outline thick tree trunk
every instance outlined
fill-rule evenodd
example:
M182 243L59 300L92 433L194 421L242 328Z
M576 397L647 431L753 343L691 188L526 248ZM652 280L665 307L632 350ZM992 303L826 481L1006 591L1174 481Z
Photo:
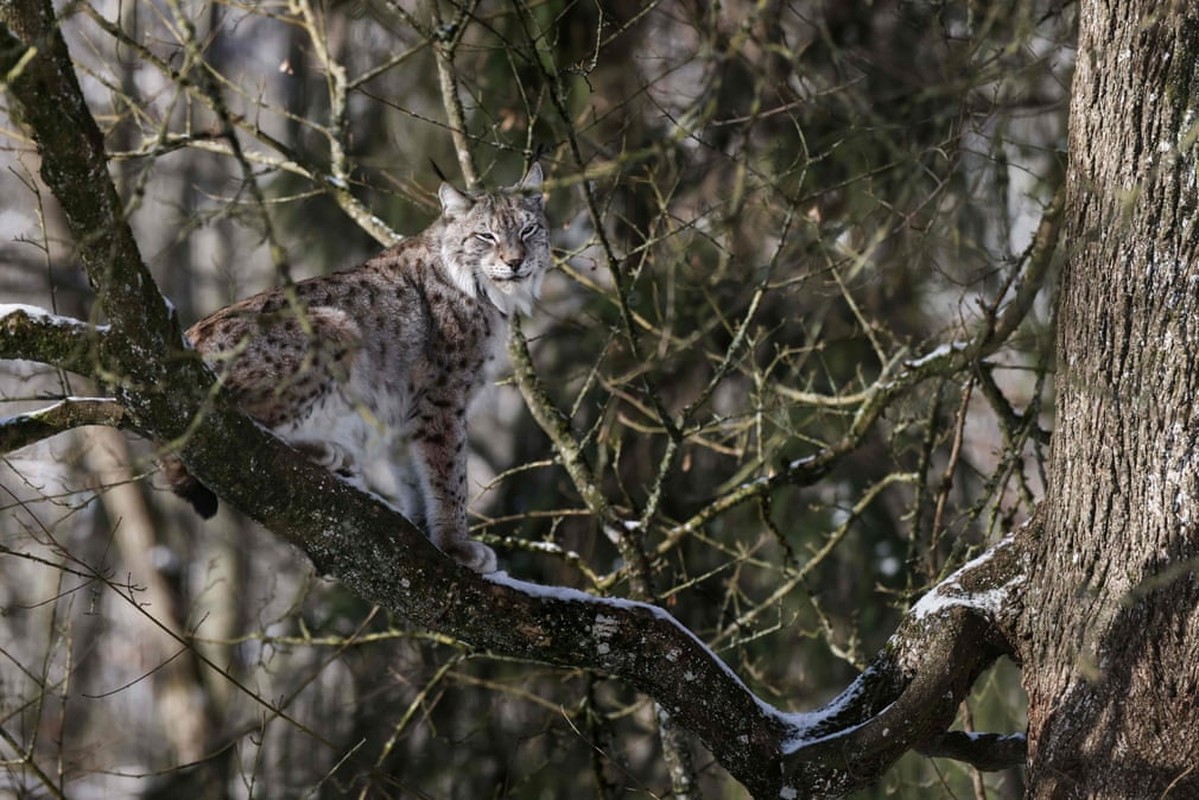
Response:
M1029 797L1199 797L1199 442L1199 200L1195 140L1199 127L1199 9L1191 2L1092 2L1083 5L1071 114L1067 215L1068 264L1063 277L1058 336L1058 407L1050 488L1026 605L1023 653L1029 702Z

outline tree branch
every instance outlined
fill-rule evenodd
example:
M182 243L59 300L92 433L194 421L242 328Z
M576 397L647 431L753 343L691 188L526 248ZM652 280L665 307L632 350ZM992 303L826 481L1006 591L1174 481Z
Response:
M518 387L530 411L541 428L550 438L568 475L588 510L604 524L612 524L613 520L606 498L599 488L585 454L571 431L567 416L557 408L537 376L519 318L514 316L506 345Z
M106 337L116 363L132 374L158 365L160 359L145 356L179 351L183 343L180 328L145 267L109 173L102 135L85 102L52 6L43 0L15 0L0 9L0 67L25 124L32 130L42 160L40 174L59 202L77 244L77 253L99 295L100 305L118 336Z
M455 51L465 29L465 21L474 11L475 2L463 8L458 18L448 25L442 23L438 3L432 4L437 30L429 32L433 45L441 92L446 113L448 125L466 186L470 190L478 189L479 179L466 131L465 114L458 88L458 78L453 62Z
M911 609L895 634L853 685L818 713L791 716L810 721L785 749L787 775L796 797L836 797L868 784L905 751L939 741L978 675L999 657L1014 652L1009 642L1020 590L1028 570L1029 542L1039 523L1035 519L1017 534L1011 535L940 583Z
M351 192L347 180L307 160L249 119L233 116L228 122L279 155L271 155L262 151L234 149L232 133L222 142L205 132L193 132L185 135L163 134L156 138L148 150L123 154L125 158L162 154L183 146L231 156L250 163L288 172L305 178L332 197L345 214L381 245L389 246L402 238L384 222L368 210ZM189 92L192 97L220 116L212 93L206 92L188 75L181 72L170 62L159 57L139 41L129 35L87 3L82 9L96 24L122 46L130 49L143 61L159 70L165 79Z
M37 307L13 304L0 304L0 358L41 362L79 374L93 376L103 371L98 360L102 340L108 336L108 326L94 326L82 321L49 313Z
M965 762L982 771L997 771L1023 765L1027 755L1027 737L1023 734L968 733L963 731L950 731L936 737L929 742L917 748L921 754L930 757L947 758Z
M806 457L792 461L769 476L745 483L707 504L695 515L670 529L658 549L659 555L673 547L678 540L734 506L768 493L784 485L810 485L821 478L846 455L858 448L875 423L894 402L930 378L958 373L998 350L1016 330L1027 315L1048 273L1060 235L1065 186L1059 188L1046 208L1025 256L1026 266L1017 279L1015 297L970 340L943 344L922 356L905 360L903 350L885 364L877 379L866 390L846 396L831 396L799 391L782 385L772 387L781 395L796 402L819 407L857 407L850 428L841 438Z
M0 456L73 428L89 425L103 425L118 428L130 428L128 415L124 406L114 400L106 398L68 398L40 410L0 419Z
M1044 210L1041 221L1025 254L1026 266L1023 272L1017 279L1015 296L1002 310L989 333L980 343L980 357L993 352L1013 334L1027 315L1048 274L1060 236L1062 217L1065 200L1066 185L1063 181Z
M31 130L41 158L40 176L56 197L76 241L76 251L110 326L100 338L97 363L103 365L104 376L129 414L132 426L164 441L176 441L188 435L205 408L215 377L200 358L190 357L174 307L163 298L145 264L109 173L103 136L87 106L51 4L42 0L21 0L0 6L0 74L4 74L21 119Z

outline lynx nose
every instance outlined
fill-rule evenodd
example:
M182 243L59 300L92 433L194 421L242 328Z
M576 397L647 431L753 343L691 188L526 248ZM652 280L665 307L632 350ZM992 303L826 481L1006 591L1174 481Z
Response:
M525 259L525 251L523 247L518 246L506 248L501 252L501 258L511 271L515 273L521 268Z

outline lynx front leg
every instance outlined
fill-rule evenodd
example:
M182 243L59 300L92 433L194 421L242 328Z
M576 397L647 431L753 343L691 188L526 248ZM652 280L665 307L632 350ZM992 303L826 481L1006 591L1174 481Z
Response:
M480 573L494 572L497 568L496 555L491 548L469 537L466 511L467 499L465 398L433 395L422 399L416 411L411 438L412 454L424 499L425 520L429 537L437 547L460 563Z

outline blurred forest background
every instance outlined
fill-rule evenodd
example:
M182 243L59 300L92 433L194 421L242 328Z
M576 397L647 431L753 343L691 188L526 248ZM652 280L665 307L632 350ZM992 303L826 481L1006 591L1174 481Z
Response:
M435 163L460 186L512 184L537 153L545 169L556 267L524 332L531 360L487 394L472 425L472 525L514 576L606 595L653 598L703 639L761 696L787 710L810 709L841 690L884 643L904 609L939 578L1027 515L1041 491L1051 410L1051 304L1044 298L1002 348L965 368L942 368L955 343L987 326L1012 285L1061 177L1076 9L1061 0L730 0L461 2L100 0L58 4L84 89L106 136L114 173L147 262L186 323L281 280L348 268L392 237L421 230L437 212ZM83 429L3 457L0 474L0 794L15 797L264 797L595 798L677 796L653 702L605 676L499 659L379 612L320 575L297 552L227 508L205 525L155 480L154 445L105 429ZM0 297L87 319L95 305L53 202L36 177L38 157L6 106L0 129ZM910 754L861 797L1020 797L1018 773L990 774ZM80 378L23 362L0 362L1 415L43 406L46 398L99 392ZM965 729L1024 730L1019 672L1008 665L986 675L958 719ZM696 743L684 741L698 797L747 796ZM543 412L570 425L556 446L529 412L519 386L544 388ZM590 476L564 469L570 449L587 456Z

